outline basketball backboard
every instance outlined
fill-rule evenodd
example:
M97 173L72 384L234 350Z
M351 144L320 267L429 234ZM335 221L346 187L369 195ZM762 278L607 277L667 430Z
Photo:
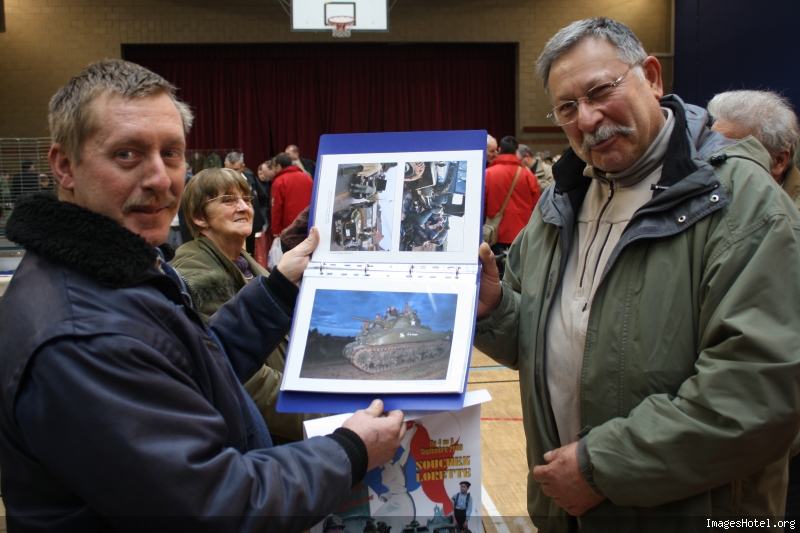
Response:
M350 29L354 31L388 31L388 0L291 0L292 31L329 31L334 27L327 21L331 17L354 17L354 23Z

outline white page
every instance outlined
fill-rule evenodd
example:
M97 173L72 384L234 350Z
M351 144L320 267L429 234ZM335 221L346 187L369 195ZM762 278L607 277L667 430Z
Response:
M315 262L363 261L373 263L442 263L476 264L480 244L483 178L483 151L462 151L352 154L330 154L321 156L317 195L315 199L313 224L319 229L321 241L311 258ZM421 164L426 167L417 179L406 178L409 170L419 169Z

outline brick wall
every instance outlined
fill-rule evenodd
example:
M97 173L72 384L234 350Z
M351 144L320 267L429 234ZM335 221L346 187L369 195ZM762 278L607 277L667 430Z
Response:
M119 57L122 43L334 42L330 33L290 32L290 17L276 0L231 0L225 3L212 0L5 0L6 32L0 34L0 137L38 137L47 135L46 105L55 91L86 64L97 59ZM524 133L524 126L550 126L545 118L550 106L534 71L534 64L546 41L560 28L577 19L605 15L628 24L641 40L649 53L665 54L671 51L672 9L670 0L397 0L389 15L389 33L354 33L351 42L519 42L517 109L517 138L533 147L557 153L567 146L564 136L557 133ZM672 57L660 57L664 68L665 89L670 93L672 84Z

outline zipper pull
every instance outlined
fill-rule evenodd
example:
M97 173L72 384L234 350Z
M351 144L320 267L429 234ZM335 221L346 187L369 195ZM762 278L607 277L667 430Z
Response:
M728 158L727 154L723 153L724 154L717 155L710 158L710 162L712 166L718 166L725 162Z

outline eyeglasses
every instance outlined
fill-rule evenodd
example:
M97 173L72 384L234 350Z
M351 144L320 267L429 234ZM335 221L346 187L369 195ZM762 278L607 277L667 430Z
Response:
M203 204L218 200L220 200L221 203L226 206L231 207L238 205L239 201L242 199L247 206L251 206L254 198L253 196L246 196L226 195L222 195L208 200Z
M552 109L551 113L546 116L557 125L563 126L571 123L577 119L579 106L580 102L585 102L589 105L595 108L607 104L615 93L615 90L630 71L630 66L621 76L614 81L601 84L588 90L585 96L573 101L569 101L559 105Z

